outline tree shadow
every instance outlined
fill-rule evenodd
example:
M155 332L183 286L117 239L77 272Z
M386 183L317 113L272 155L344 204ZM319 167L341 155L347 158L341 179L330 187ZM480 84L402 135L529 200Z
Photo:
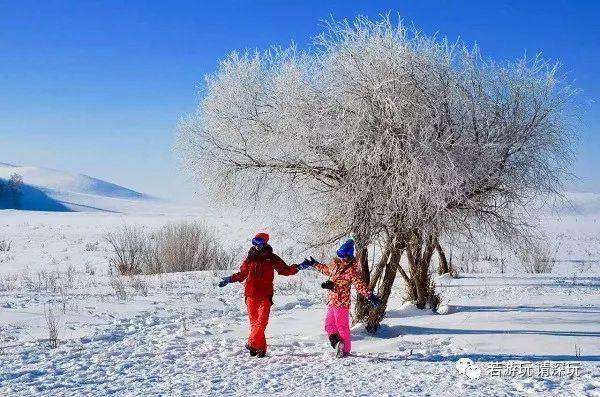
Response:
M600 314L600 307L565 306L534 306L521 305L512 307L504 306L454 306L455 312L525 312L548 313L564 313L587 314Z
M600 279L596 277L577 277L576 282L566 281L566 276L561 279L557 279L555 283L511 283L510 286L513 287L517 286L520 287L533 287L556 288L565 288L566 286L583 287L600 287ZM476 287L486 288L487 287L493 288L503 286L498 284L439 284L438 287L447 288Z
M600 337L600 332L590 331L569 331L547 330L508 329L461 329L439 328L423 327L404 325L399 325L388 327L382 325L378 331L377 336L388 338L397 337L403 334L418 335L496 335L529 335L552 336L581 337L592 337L596 338Z
M438 287L449 288L472 287L496 287L505 285L507 280L515 280L515 283L510 282L510 286L538 287L557 288L564 288L565 285L572 286L600 287L600 277L596 276L577 276L574 282L572 277L564 275L553 275L531 276L524 279L523 276L510 276L506 275L502 276L487 275L483 276L462 276L456 280L480 280L484 278L489 281L494 279L501 280L503 284L489 284L485 283L481 284L453 283L440 283ZM578 259L571 262L581 262Z
M385 318L402 318L432 316L435 314L429 309L425 309L421 310L415 309L408 312L401 310L387 310L385 314Z
M463 335L529 335L552 336L581 337L591 337L596 338L600 337L600 332L592 331L572 331L550 330L514 329L476 329L423 327L410 325L396 325L390 326L384 323L379 328L374 336L381 339L387 339L396 338L402 335L446 335L450 336ZM586 315L593 315L600 314L600 307L556 306L545 307L529 306L506 307L498 306L456 306L453 313L487 312L522 312L545 313L572 313ZM419 317L421 314L415 314L411 312L404 316L402 311L391 311L386 314L386 318ZM367 339L369 336L365 334L357 334L354 338L357 340ZM424 311L422 315L423 316L434 316L430 311ZM575 321L571 323L580 323L580 321Z
M540 361L568 361L572 362L591 361L595 362L600 361L600 356L596 355L585 355L581 356L571 355L544 355L526 354L522 355L510 354L477 354L479 353L467 354L441 355L442 354L423 355L418 353L408 356L401 355L399 356L380 356L360 354L352 354L353 357L379 362L417 361L424 362L455 362L462 358L468 358L476 362L521 361L535 362Z

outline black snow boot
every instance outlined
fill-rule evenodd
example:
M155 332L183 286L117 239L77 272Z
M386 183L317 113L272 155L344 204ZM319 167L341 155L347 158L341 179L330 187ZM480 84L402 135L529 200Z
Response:
M255 356L258 354L258 351L250 346L251 345L246 344L246 349L249 350L250 356L254 357Z
M329 336L329 340L332 347L332 348L336 349L337 345L341 340L339 334L335 333L330 335Z
M262 358L266 356L266 350L258 350L257 352L257 356L258 358Z

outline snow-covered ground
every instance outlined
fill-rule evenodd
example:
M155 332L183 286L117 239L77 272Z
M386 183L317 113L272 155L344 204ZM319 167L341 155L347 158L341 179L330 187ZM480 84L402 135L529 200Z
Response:
M0 396L176 396L331 395L454 396L555 395L600 396L600 218L595 211L569 212L543 221L550 244L560 246L559 261L550 275L526 275L513 263L507 263L506 274L499 274L496 259L480 257L473 273L463 273L459 279L441 278L436 281L450 313L438 315L403 304L400 279L396 284L387 317L376 336L368 335L359 325L353 329L353 356L341 360L335 359L322 330L325 294L320 285L324 278L308 270L297 276L276 278L276 295L268 333L270 349L266 359L249 358L244 348L247 323L241 285L236 284L220 289L215 286L221 274L206 272L115 278L108 275L108 247L102 236L128 223L156 228L170 221L201 219L217 227L230 244L243 244L259 224L247 218L208 216L198 209L155 207L135 211L71 213L0 211L0 240L12 240L11 250L0 254ZM59 347L50 349L46 319L50 313L59 321ZM464 375L455 368L460 357L474 361ZM284 247L275 237L274 248L281 252ZM506 373L493 376L499 365ZM125 297L116 293L124 287ZM577 370L580 376L568 375Z

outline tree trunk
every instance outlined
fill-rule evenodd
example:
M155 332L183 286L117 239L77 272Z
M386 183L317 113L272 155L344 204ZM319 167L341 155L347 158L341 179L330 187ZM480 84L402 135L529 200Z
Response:
M377 295L382 299L382 304L377 308L373 308L370 310L365 322L367 332L374 334L377 330L385 314L387 307L387 305L396 276L397 269L399 265L404 247L404 242L397 238L390 254L389 254L385 264L385 270L381 284L377 291Z
M357 260L361 271L361 277L362 281L369 285L371 280L369 267L368 260L368 248L365 246L358 250ZM368 302L365 298L358 294L357 300L355 306L355 312L354 323L360 322L364 319L368 312L370 306Z
M387 247L377 265L374 268L371 275L371 279L369 285L369 287L372 291L377 285L389 260L391 252L391 247Z
M435 248L437 252L439 257L439 261L438 274L440 275L448 273L451 273L451 270L449 266L447 258L440 244L438 239L436 237L435 242Z
M413 283L411 279L402 267L400 263L399 263L397 268L405 283L406 289L407 289L406 293L408 294L407 298L412 301L416 300L417 293ZM406 249L407 255L408 258L409 254L410 250ZM409 261L410 263L410 258Z
M432 255L435 249L435 243L433 238L428 238L425 243L419 234L416 234L407 248L407 255L409 262L410 277L409 294L411 299L416 302L417 309L425 309L428 300L430 280L429 273L429 267Z

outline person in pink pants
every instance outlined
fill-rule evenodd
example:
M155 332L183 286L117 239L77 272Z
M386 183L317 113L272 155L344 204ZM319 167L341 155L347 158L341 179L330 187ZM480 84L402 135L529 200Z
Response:
M323 288L330 289L325 320L325 328L330 342L338 357L343 357L349 355L351 351L351 340L349 315L350 305L350 289L353 284L358 292L366 298L372 305L377 306L381 303L380 298L375 295L361 279L357 270L354 255L354 241L350 238L337 251L337 257L329 264L321 264L311 258L314 268L329 277L329 280L322 284Z
M345 356L349 354L351 350L351 341L349 317L349 307L337 306L328 305L325 320L325 330L333 347L337 349L339 347L343 356Z

